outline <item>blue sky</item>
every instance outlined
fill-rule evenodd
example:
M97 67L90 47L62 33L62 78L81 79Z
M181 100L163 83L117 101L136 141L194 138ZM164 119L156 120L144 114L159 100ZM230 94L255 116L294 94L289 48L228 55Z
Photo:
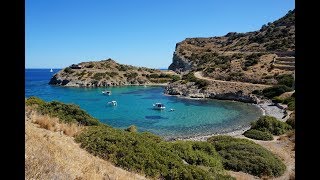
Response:
M167 68L172 61L172 56L176 43L188 37L204 37L221 36L231 32L246 32L260 29L262 25L280 18L295 7L294 0L178 0L79 0L26 0L25 49L26 58L25 63L26 68L60 68L68 66L74 63L111 58L120 63L153 68Z

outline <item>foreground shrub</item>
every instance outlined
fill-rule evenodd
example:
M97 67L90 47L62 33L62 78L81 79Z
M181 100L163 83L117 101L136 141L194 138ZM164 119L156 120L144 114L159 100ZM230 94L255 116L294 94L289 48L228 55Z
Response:
M46 114L52 117L58 117L62 123L75 123L87 126L95 125L99 125L100 124L98 120L94 118L87 113L78 106L73 104L66 104L56 101L49 102L45 102L42 100L38 98L34 97L31 97L26 100L26 104L38 104L37 110L42 114Z
M212 136L207 141L215 146L216 151L222 156L223 160L223 164L226 169L236 171L240 171L244 172L261 177L262 176L274 176L276 177L281 175L285 172L286 167L281 160L269 151L261 146L257 144L252 141L246 139L234 138L230 136Z
M75 138L77 142L81 143L81 147L95 155L112 162L116 165L128 170L142 173L150 177L169 179L217 179L217 177L221 178L230 179L231 177L223 174L224 170L219 156L211 144L204 142L164 142L161 138L150 133L131 133L126 131L105 126L91 126ZM202 168L197 165L200 165L207 168Z
M248 130L243 134L244 136L249 138L258 140L262 140L266 141L273 140L273 138L272 134L268 133L270 132L265 132L253 129L249 129L251 130Z
M260 130L258 131L268 132L274 135L281 135L288 131L292 129L291 126L285 123L278 120L274 117L268 116L262 116L256 121L251 124L251 129Z
M39 98L34 96L31 96L33 97L29 97L28 100L27 98L25 104L28 105L36 105L34 104L39 105L44 105L46 102Z

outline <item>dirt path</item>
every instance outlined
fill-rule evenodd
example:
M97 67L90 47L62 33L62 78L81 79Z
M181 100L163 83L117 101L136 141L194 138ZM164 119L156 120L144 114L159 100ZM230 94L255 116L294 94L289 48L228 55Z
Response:
M202 72L198 71L194 73L195 77L201 79L210 81L214 82L218 82L227 83L238 85L244 85L253 86L262 87L264 88L271 87L271 85L260 84L256 84L244 82L228 81L218 80L207 77L203 77L202 74Z

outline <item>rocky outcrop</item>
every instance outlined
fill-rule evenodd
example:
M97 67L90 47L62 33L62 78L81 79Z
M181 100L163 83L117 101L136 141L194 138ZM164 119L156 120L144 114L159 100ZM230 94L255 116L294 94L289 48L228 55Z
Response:
M184 71L191 70L191 62L188 62L190 61L179 54L180 53L174 52L173 56L173 60L172 64L167 68L170 70L172 70L178 72Z
M200 89L191 82L191 83L182 84L178 83L171 83L165 88L164 93L170 95L176 95L189 98L208 98L212 99L229 100L233 100L248 103L259 103L259 98L254 95L248 92L244 92L240 90L229 89L222 89L218 87L215 87L217 88L211 86L205 89Z

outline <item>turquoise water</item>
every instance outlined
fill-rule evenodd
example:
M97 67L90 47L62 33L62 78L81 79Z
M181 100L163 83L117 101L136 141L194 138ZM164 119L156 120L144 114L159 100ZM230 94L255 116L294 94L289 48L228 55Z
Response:
M163 87L154 87L132 86L104 88L77 88L53 86L48 85L48 81L53 74L47 69L26 69L26 97L33 96L37 96L48 101L57 100L67 103L72 103L76 104L101 121L117 128L125 128L131 125L136 125L139 131L148 131L167 138L178 137L188 137L229 131L249 125L251 121L255 120L261 115L261 111L255 106L249 104L237 102L216 100L193 100L180 98L172 96L167 96L163 94ZM165 104L166 110L159 111L152 108L152 105L158 102ZM109 90L113 92L111 96L101 94L102 90ZM117 101L118 106L111 106L106 103L113 100ZM172 107L176 111L169 111Z

